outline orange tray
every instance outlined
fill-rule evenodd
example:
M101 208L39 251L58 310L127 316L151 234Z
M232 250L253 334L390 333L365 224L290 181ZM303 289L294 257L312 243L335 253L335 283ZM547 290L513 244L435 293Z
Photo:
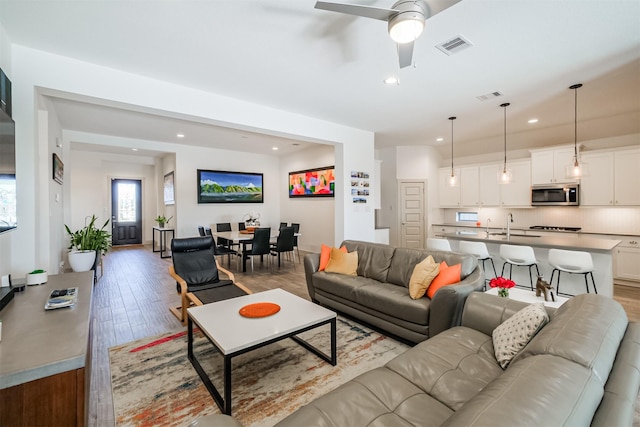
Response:
M280 307L278 304L267 302L260 302L247 305L240 308L239 314L245 317L251 318L255 318L266 317L275 314L280 311Z

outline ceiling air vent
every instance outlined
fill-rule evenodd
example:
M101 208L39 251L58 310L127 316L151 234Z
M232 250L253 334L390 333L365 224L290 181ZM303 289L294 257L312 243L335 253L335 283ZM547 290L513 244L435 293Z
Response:
M483 95L475 97L481 101L484 101L502 96L504 94L498 91L496 91Z
M473 45L462 36L459 35L455 37L440 44L435 46L439 50L448 55L452 55Z

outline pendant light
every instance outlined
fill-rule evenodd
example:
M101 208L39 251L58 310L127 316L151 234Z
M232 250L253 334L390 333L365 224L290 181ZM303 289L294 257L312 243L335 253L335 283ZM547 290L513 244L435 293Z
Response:
M507 108L511 103L504 103L500 105L504 110L504 161L502 170L498 174L498 180L499 184L508 184L511 182L512 174L511 170L507 166L507 143L506 116L506 112Z
M455 174L453 160L453 144L454 140L453 136L453 121L457 118L454 116L448 118L451 122L451 171L449 179L449 186L454 187L458 185L458 178Z
M565 169L567 178L579 179L587 174L586 164L582 161L578 151L577 144L577 89L583 86L582 84L575 84L569 87L569 89L574 90L574 155L570 164L566 165Z

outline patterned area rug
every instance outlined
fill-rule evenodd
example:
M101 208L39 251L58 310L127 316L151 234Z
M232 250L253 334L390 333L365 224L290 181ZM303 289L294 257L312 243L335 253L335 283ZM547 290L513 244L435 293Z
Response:
M383 364L407 350L408 346L348 320L339 317L337 322L338 364L334 367L323 361L294 342L288 339L236 357L232 361L232 415L246 426L271 426L298 408L360 374ZM219 412L218 408L187 358L186 330L151 338L147 338L109 349L115 417L117 426L183 426L200 416ZM222 358L199 332L195 344L195 353L220 391L223 387L221 376ZM330 353L329 330L329 325L299 335L326 353Z

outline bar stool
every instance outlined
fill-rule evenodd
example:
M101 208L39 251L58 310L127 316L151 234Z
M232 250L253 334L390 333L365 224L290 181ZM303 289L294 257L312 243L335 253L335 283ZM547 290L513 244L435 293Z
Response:
M539 270L537 264L537 262L533 248L529 246L512 245L502 244L500 247L500 256L504 261L502 269L501 276L505 275L504 274L505 267L508 263L510 266L510 273L509 278L510 280L513 266L524 266L528 267L531 287L532 292L534 290L533 281L531 274L531 268L535 265L537 275L540 276Z
M436 238L428 238L427 241L427 248L430 250L444 251L451 252L450 242L446 239Z
M585 279L586 292L589 293L589 287L587 277L590 274L595 293L597 294L597 290L593 275L594 266L591 254L587 252L562 250L558 249L549 249L548 262L553 268L551 278L549 283L553 286L553 278L556 271L558 272L556 287L556 293L560 295L559 288L560 273L563 272L574 274L583 274ZM573 296L574 295L563 293L563 295Z
M494 273L494 277L497 277L497 274L493 260L491 256L488 251L486 244L483 242L460 241L459 246L459 252L469 254L474 256L479 260L477 261L482 261L482 266L485 270L485 261L490 261L492 265ZM485 281L485 290L486 288L486 280Z

